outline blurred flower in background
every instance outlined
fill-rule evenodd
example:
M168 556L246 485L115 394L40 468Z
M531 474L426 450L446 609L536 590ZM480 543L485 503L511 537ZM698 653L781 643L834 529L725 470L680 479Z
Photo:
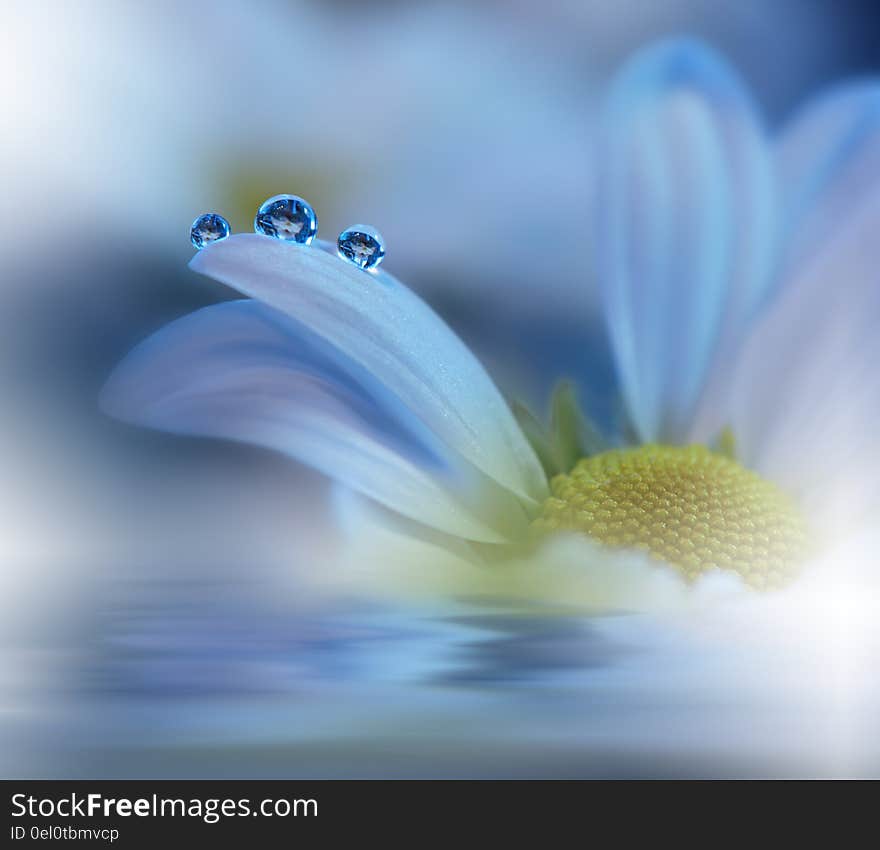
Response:
M131 344L176 317L230 294L185 273L188 225L197 214L213 208L247 231L257 203L281 190L304 195L317 206L325 238L360 219L376 224L388 239L388 267L430 298L504 385L539 406L546 401L549 376L565 372L579 383L583 401L607 424L613 420L612 358L599 326L595 282L588 279L595 223L589 219L598 177L590 167L597 104L610 71L650 38L681 31L709 37L745 72L774 124L818 84L870 66L871 28L853 3L742 3L722 14L712 2L524 3L219 2L206 9L179 4L19 3L6 9L0 54L1 155L4 166L2 281L0 456L5 476L0 488L4 602L5 706L15 733L57 721L45 687L59 688L68 720L86 741L96 716L109 723L109 709L99 699L79 718L80 705L65 688L106 649L106 636L124 631L128 613L143 605L161 646L175 647L201 629L213 660L232 649L212 644L227 619L254 624L279 590L317 610L324 603L303 576L329 556L321 479L261 452L127 430L100 419L94 407L99 386ZM240 583L243 564L249 569L249 609L228 614L223 587ZM5 754L16 773L38 747L23 733ZM135 700L119 723L123 738L153 709ZM428 698L406 687L393 698L402 712ZM167 690L168 655L158 655L156 691ZM515 636L500 640L519 657L526 642ZM249 667L248 663L228 666L227 684ZM247 626L234 632L246 645L254 631ZM133 672L115 656L107 669ZM43 769L63 772L59 755ZM248 724L232 712L229 730ZM542 247L540 270L528 260ZM109 691L127 689L121 674Z

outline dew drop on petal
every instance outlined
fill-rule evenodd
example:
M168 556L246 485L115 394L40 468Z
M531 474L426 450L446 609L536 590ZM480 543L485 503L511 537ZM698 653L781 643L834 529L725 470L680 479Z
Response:
M353 225L342 232L339 236L337 242L337 249L340 256L362 269L369 270L381 263L385 255L385 245L383 237L376 229L367 225Z
M194 221L191 227L190 238L194 247L199 250L214 242L227 238L230 234L230 225L224 217L214 213L208 213L200 216Z
M317 219L313 209L307 202L298 196L283 194L269 198L261 205L254 220L254 227L256 232L285 241L290 241L309 246L317 232Z

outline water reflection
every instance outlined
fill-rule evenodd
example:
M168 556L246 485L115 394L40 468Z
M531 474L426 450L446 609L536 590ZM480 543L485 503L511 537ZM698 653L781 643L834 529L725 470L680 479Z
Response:
M833 693L813 693L808 676L784 658L747 657L707 640L701 646L679 629L626 615L589 618L518 608L500 599L493 607L466 600L427 609L261 592L258 585L206 580L125 586L99 604L94 622L58 656L65 673L33 700L34 711L13 718L7 759L17 759L34 776L395 777L766 776L873 773L880 762L874 735L857 736L858 729L871 730L878 694L859 694L859 705L842 706Z
M217 587L196 583L176 588L175 598L145 602L141 592L127 609L110 605L98 619L96 649L78 683L86 692L172 699L192 696L295 695L323 685L362 682L404 682L419 686L494 686L556 684L580 671L611 664L632 649L603 635L594 623L581 617L518 609L500 599L496 610L464 600L432 610L402 609L345 600L296 608L253 598L246 587Z
M478 630L478 635L470 640L461 640L454 654L457 660L453 668L439 675L435 681L455 685L486 685L499 686L520 683L530 685L561 683L578 672L609 665L633 650L604 635L595 625L581 616L565 616L527 612L509 613L495 611L451 618L450 622L458 625L464 635L468 629Z

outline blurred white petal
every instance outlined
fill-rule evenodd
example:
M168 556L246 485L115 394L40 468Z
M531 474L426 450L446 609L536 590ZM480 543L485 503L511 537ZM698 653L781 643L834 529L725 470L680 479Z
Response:
M372 374L422 420L445 444L522 498L539 502L546 494L546 481L539 463L493 382L468 348L423 301L387 273L370 274L328 253L255 235L238 235L198 253L190 265L193 269L229 285L284 312L312 330Z
M256 302L240 301L207 308L170 324L133 351L113 374L102 396L105 410L127 421L176 432L229 438L276 449L316 468L404 514L453 534L486 541L501 541L524 518L513 496L447 450L413 414L362 368L281 313Z
M783 276L784 281L796 280L797 274L831 245L857 220L861 210L880 189L880 81L872 80L843 84L810 101L795 117L781 135L777 145L776 158L784 200L784 225L790 242L786 249Z
M745 462L798 495L811 510L814 520L830 528L853 519L878 496L877 463L880 446L880 382L877 378L877 365L880 360L880 278L877 271L877 235L880 230L880 195L854 209L844 229L822 245L789 282L753 332L736 364L736 372L730 391L732 424L739 454Z
M746 320L763 299L768 280L775 229L774 190L768 156L755 110L737 75L705 46L689 41L673 41L640 53L623 71L610 96L600 154L598 263L608 325L627 406L636 432L642 440L682 441L688 438L694 410L715 355L736 341Z
M465 540L442 532L388 510L381 505L342 485L333 488L332 511L338 532L338 557L334 564L332 579L345 588L374 596L399 599L407 596L426 597L425 588L441 586L449 588L472 577L474 571L482 568L481 559Z

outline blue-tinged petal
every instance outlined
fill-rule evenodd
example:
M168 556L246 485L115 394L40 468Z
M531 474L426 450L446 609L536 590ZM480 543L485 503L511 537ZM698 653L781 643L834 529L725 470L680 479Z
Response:
M780 189L780 210L781 252L770 295L784 297L791 286L803 286L824 263L823 256L835 256L837 281L826 276L827 298L846 299L851 286L867 285L872 269L863 267L851 234L864 228L877 214L871 210L880 191L880 80L860 80L837 86L809 102L791 120L776 142L774 153ZM712 374L712 383L700 406L698 432L701 437L709 437L718 425L731 425L731 417L741 420L742 410L730 411L724 399L729 398L733 370ZM770 405L765 411L756 411L752 425L763 415L774 413L779 405L774 400L772 395L755 406ZM767 358L767 368L772 375L779 361L767 346L761 356ZM751 432L741 438L750 444L754 439ZM851 275L854 262L856 281L842 276ZM769 381L759 380L758 386L766 388ZM798 303L798 295L787 299L790 303Z
M605 114L598 161L597 262L609 332L627 406L636 432L644 440L687 441L694 411L713 363L738 339L746 323L766 296L775 241L775 192L770 161L756 112L740 80L718 56L697 42L679 40L661 44L634 57L613 86Z
M806 265L823 251L846 230L880 189L880 80L866 80L838 86L808 103L785 128L777 143L776 156L783 194L785 231L788 240L782 281L790 280Z
M880 362L880 278L877 265L877 235L880 231L880 192L869 202L861 203L838 234L802 264L755 327L738 360L730 389L732 426L739 454L744 461L797 495L810 512L813 525L831 533L863 516L866 509L878 504L880 485L877 474L880 458L880 382L877 369Z
M355 551L361 547L360 558L364 564L374 564L392 548L401 546L411 552L418 552L421 547L438 551L454 557L471 565L485 565L485 561L468 540L446 534L389 510L376 502L347 487L337 485L332 488L331 509L336 525ZM371 558L366 555L367 548L376 556ZM417 557L408 564L417 563L422 564ZM353 569L359 569L359 564L352 564Z
M495 480L524 499L538 501L546 495L546 482L541 466L517 425L507 405L481 365L463 343L423 301L387 273L370 274L329 253L250 234L234 236L196 254L190 267L286 313L326 340L373 375L449 447Z
M521 508L514 496L447 448L414 414L362 367L287 316L256 301L239 301L209 307L172 323L135 349L111 376L102 396L103 409L123 420L178 433L228 438L278 450L318 469L392 509L446 533L495 543L509 539L525 523Z
M352 582L352 590L399 598L430 589L436 599L445 596L456 596L470 589L471 573L485 571L486 562L468 541L445 534L401 516L347 488L336 486L332 492L332 508L336 526L340 532L340 556L334 572L334 578Z

